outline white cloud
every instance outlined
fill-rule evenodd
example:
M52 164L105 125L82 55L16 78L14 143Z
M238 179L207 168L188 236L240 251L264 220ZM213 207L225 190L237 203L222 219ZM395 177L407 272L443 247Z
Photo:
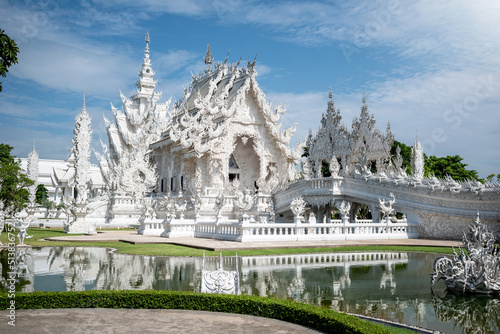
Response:
M201 58L199 54L185 50L170 50L167 54L163 54L155 53L151 58L156 72L162 76L166 76L181 69L185 69L187 66L191 65Z
M51 41L37 40L32 41L19 56L19 64L12 69L11 74L21 79L32 80L43 86L58 90L80 92L86 91L90 94L107 98L126 83L132 81L131 77L138 68L138 64L126 56L104 48L98 48L94 45L76 44L64 44Z

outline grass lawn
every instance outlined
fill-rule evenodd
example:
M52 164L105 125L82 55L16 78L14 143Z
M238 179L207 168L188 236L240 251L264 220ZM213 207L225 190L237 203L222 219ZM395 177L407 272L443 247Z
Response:
M62 229L52 229L28 228L28 235L33 235L33 238L25 239L25 243L34 246L68 246L99 247L105 247L118 249L118 253L158 256L203 256L203 250L189 247L167 244L132 244L124 242L75 242L53 241L43 241L44 238L69 235L62 232ZM236 253L241 256L255 256L312 253L346 252L359 251L398 251L427 252L445 254L452 254L452 249L447 247L425 247L403 246L350 246L348 247L314 248L293 248L246 250L241 250ZM2 243L8 243L8 233L4 231L0 237ZM222 256L234 256L237 251L222 251ZM220 252L205 251L207 256L212 256L219 255ZM269 246L272 247L272 242Z

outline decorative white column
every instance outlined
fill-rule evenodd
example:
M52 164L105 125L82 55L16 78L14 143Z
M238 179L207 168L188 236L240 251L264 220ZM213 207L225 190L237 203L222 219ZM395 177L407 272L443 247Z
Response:
M421 180L424 176L424 157L423 148L418 140L418 136L417 136L413 146L412 149L411 162L412 172L412 176L417 179Z
M87 213L88 185L90 167L91 137L92 133L90 116L87 112L85 106L85 95L84 97L82 110L75 119L75 125L72 152L75 158L75 181L77 192L77 196L74 205L74 209L75 221L65 226L65 232L70 233L84 233L93 234L97 233L95 226L85 221Z
M28 216L33 216L35 211L36 201L36 193L38 184L39 168L39 156L35 149L35 146L33 146L33 150L29 154L27 160L27 177L33 181L34 181L33 185L28 187L29 197Z

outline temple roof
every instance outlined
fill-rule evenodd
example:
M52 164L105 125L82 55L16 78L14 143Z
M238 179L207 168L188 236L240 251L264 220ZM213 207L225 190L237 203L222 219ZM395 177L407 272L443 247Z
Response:
M185 91L181 100L175 103L174 108L170 114L170 123L158 144L162 145L168 142L174 142L186 149L193 149L199 156L211 150L217 140L227 133L227 127L234 122L249 124L247 119L243 122L242 111L251 109L257 112L259 121L251 120L255 124L260 121L266 128L270 136L281 150L290 158L295 155L288 146L295 129L295 125L285 131L281 130L281 116L284 112L283 108L269 104L266 99L256 80L255 60L252 62L248 61L247 66L240 66L240 60L235 64L228 64L227 60L212 65L210 60L207 64L207 68L197 76L193 76L189 88ZM247 104L252 103L252 108ZM210 59L209 55L204 58ZM249 97L253 102L249 102Z

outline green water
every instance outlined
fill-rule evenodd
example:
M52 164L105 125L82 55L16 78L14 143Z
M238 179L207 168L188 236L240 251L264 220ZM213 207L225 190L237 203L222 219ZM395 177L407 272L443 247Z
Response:
M444 285L437 283L431 291L430 278L433 262L437 255L420 253L382 253L366 252L257 257L239 257L238 268L240 275L240 293L291 299L337 310L381 318L449 333L500 333L500 299L491 297L457 296L447 294ZM30 249L18 249L15 254L15 265L10 269L7 251L1 251L2 277L6 278L10 271L14 271L18 277L16 291L54 291L104 289L144 289L200 291L202 262L200 258L184 257L161 257L115 254L100 248L66 247L43 247ZM223 267L227 270L235 270L236 258L223 258ZM218 268L219 258L206 258L205 267L210 270ZM0 290L7 291L6 283L4 279L0 283Z

